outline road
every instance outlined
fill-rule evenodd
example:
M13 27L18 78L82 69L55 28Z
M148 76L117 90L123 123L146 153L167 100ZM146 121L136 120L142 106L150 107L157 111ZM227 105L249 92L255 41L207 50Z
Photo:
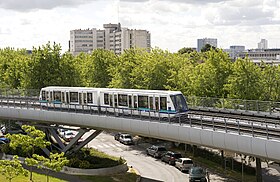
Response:
M142 178L140 182L158 182L162 181L175 182L184 182L188 181L188 174L183 173L174 167L160 161L160 159L156 159L150 156L147 156L145 150L146 147L150 146L150 144L144 143L138 145L134 145L128 146L122 144L117 141L115 141L113 135L109 133L103 132L88 144L88 147L91 147L97 149L110 155L123 157L127 162L128 166L131 166L138 171ZM210 174L210 181L221 182L226 180L214 174Z

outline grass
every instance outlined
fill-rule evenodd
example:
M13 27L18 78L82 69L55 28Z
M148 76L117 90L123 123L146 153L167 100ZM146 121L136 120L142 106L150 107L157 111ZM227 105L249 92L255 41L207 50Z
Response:
M44 175L33 172L33 181L36 182L46 182L47 177ZM19 176L17 177L13 179L12 178L12 182L30 182L29 177L30 176L24 177L26 176ZM64 182L66 181L57 178L51 177L49 175L49 182ZM5 182L8 181L5 177L5 176L0 174L0 180L1 182Z
M107 176L80 176L80 179L83 180L95 182L97 181L100 182L124 182L122 181L129 182L135 182L139 176L136 173L132 172L128 172L124 174L119 174ZM36 182L46 182L46 178L48 178L44 175L33 172L33 181ZM30 176L24 177L26 176L19 176L13 179L12 178L12 182L30 182L29 177ZM49 182L66 182L65 180L57 179L59 178L49 177ZM0 181L3 182L8 182L8 180L4 176L0 174Z
M119 174L107 176L82 176L81 178L86 180L96 182L94 181L103 182L124 182L122 181L129 182L135 182L139 176L137 174L133 173L127 173L123 174Z

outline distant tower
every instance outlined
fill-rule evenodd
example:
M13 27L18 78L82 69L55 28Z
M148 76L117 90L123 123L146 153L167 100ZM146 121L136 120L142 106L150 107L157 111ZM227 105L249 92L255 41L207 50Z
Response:
M197 51L200 52L203 47L207 44L211 44L209 45L216 47L217 49L217 39L213 38L205 38L201 39L197 39Z
M267 49L268 47L268 41L265 39L261 39L261 40L258 44L258 49Z

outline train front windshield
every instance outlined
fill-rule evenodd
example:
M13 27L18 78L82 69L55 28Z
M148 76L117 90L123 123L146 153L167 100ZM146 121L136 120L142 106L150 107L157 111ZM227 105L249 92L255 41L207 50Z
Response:
M181 94L177 94L179 95L175 95L171 96L171 99L174 105L176 112L186 112L188 109L186 101L183 95Z

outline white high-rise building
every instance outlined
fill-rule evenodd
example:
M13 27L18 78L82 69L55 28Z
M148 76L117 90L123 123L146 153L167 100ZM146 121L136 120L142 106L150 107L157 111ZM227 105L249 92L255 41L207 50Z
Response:
M268 49L268 41L265 39L261 39L261 40L258 44L258 49Z
M216 47L217 49L217 39L213 38L205 38L201 39L197 39L197 51L200 52L203 47L207 44L211 44L209 45Z
M69 49L72 54L76 55L81 52L85 52L89 53L98 48L102 49L111 50L117 54L121 54L124 50L132 48L144 48L150 51L151 45L150 33L145 30L138 30L125 28L121 28L120 22L119 24L103 24L104 30L97 30L96 28L84 30L79 29L79 30L70 30L70 36Z

